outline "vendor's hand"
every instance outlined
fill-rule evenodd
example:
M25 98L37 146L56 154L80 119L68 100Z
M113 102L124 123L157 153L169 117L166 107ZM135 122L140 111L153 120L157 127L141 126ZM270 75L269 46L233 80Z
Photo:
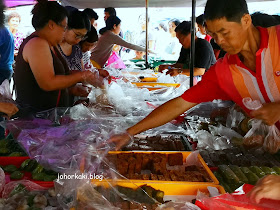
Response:
M159 65L158 71L161 72L166 69L168 69L169 65Z
M96 87L103 87L104 84L103 81L104 78L101 75L100 77L98 72L84 71L82 72L83 82L89 84L90 84Z
M179 68L171 68L165 73L168 74L171 76L176 76L181 73L182 73L182 70Z
M280 200L280 176L278 175L268 175L261 179L257 184L248 194L249 197L254 201L258 203L259 203L262 198L277 200Z
M98 69L99 75L103 77L104 78L111 76L110 75L107 70L102 69Z
M70 93L75 96L86 97L88 96L91 90L92 89L84 85L80 85L76 84L74 87L69 88Z
M111 77L107 70L102 69L98 69L99 75L105 79L106 78L110 83L111 81Z
M9 118L18 112L18 109L16 105L11 103L1 102L0 103L0 112L2 112L6 114L7 114L7 115Z
M125 133L124 133L112 136L108 141L108 143L114 143L116 145L115 149L118 150L119 150L123 147L130 143L131 139L132 141L132 136L127 132Z
M252 111L251 113L252 117L256 118L261 120L268 125L273 125L278 121L280 120L280 103L278 102L275 102L271 103L263 104L263 105L260 109Z

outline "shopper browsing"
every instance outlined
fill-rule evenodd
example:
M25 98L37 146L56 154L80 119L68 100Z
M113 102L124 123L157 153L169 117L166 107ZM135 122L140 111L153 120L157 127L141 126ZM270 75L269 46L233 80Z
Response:
M100 32L101 36L98 41L96 46L93 50L91 56L91 60L94 66L98 68L99 68L103 67L105 63L106 63L112 52L114 44L116 44L127 48L132 49L139 51L145 51L145 48L129 43L122 39L118 34L120 33L121 29L121 20L116 16L110 16L106 21L106 27L101 29Z
M9 14L8 19L8 24L10 32L13 34L14 40L15 49L14 54L16 56L18 52L19 48L25 37L23 33L19 32L18 28L21 21L21 17L17 12L13 12Z
M175 30L177 39L178 39L182 46L181 50L180 55L176 63L172 65L159 65L159 72L165 69L169 69L168 74L175 76L181 73L189 76L190 74L189 65L190 67L191 37L191 21L184 21L178 25ZM209 42L204 39L199 38L195 37L195 52L194 75L199 76L204 74L210 67L212 65L216 62L215 56L212 48Z

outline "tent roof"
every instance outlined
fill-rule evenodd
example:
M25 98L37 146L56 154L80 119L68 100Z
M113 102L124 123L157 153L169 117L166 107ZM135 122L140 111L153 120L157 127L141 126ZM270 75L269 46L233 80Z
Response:
M21 6L28 5L32 5L37 3L37 1L35 0L4 0L5 5L10 8L11 7ZM52 1L57 1L55 0L49 0Z
M73 6L80 9L89 8L100 8L113 7L118 8L139 7L145 7L145 0L61 0L62 4L64 5L68 5ZM192 0L148 0L149 4L149 7L188 7L192 6ZM198 7L201 6L205 6L205 4L207 0L197 0L196 4ZM276 1L274 0L247 0L247 2L257 2L272 1Z
M118 8L139 7L145 7L145 0L58 0L64 5L68 5L73 6L77 8L82 9L89 7L90 8L98 8L113 7ZM149 7L190 7L192 4L192 0L149 0ZM26 5L31 5L36 3L36 0L4 0L6 4L7 7L12 7ZM197 0L196 6L197 4L198 8L200 6L204 6L206 2L206 0ZM257 2L270 1L272 0L247 0L247 2Z
M31 5L36 3L36 1L32 0L4 0L6 6L8 7L12 7L26 5Z

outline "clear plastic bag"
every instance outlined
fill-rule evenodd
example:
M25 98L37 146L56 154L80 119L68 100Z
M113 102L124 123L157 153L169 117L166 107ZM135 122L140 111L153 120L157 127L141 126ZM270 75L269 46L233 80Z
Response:
M105 84L106 94L106 101L109 103L104 103L104 106L109 105L113 107L116 112L124 116L131 113L138 116L145 116L151 112L154 109L148 105L147 106L147 102L155 104L160 105L164 103L169 100L179 96L188 88L188 83L181 81L185 81L180 77L172 78L173 84L175 80L182 82L179 88L169 87L163 88L159 90L150 91L146 88L138 88L130 82L139 82L139 76L155 77L155 75L149 71L145 71L137 72L138 71L130 72L127 70L117 71L117 72L112 69L108 69L111 76L118 77L109 84ZM92 89L92 91L89 96L90 101L94 103L102 102L104 98L102 92L96 89ZM165 77L167 75L162 75ZM97 99L101 98L101 100Z
M156 210L168 210L172 209L181 210L200 210L200 208L193 204L189 202L171 202L173 201L169 202L165 204L163 204L156 208Z
M239 126L239 125L245 117L243 113L235 109L235 106L232 106L229 111L229 113L227 117L226 124L227 127L230 128L238 128Z
M4 80L2 84L0 86L0 102L4 102L16 104L14 100L12 99L12 95L10 89L9 81L8 80Z
M5 174L1 167L0 168L0 192L2 192L3 187L4 189L5 181Z
M42 119L49 120L53 123L53 125L57 126L58 125L66 124L72 121L73 120L69 117L71 108L69 107L55 107L55 108L48 110L47 110L41 112L37 112L35 115L35 119L38 118Z
M224 108L228 108L233 105L233 102L229 101L215 100L211 102L207 102L199 104L192 108L187 111L186 114L189 116L198 116L202 117L209 118L211 117L211 113L215 110L224 109ZM224 116L225 117L228 115Z
M264 140L264 149L272 154L277 153L280 148L280 132L276 126L274 125L270 126L269 127L268 133Z
M214 136L212 136L209 132L202 130L200 131L195 134L195 138L193 139L197 140L198 144L197 142L197 148L198 150L202 149L211 150L215 150L214 143L215 139Z
M259 148L263 146L265 137L266 136L268 131L268 127L259 120L254 119L252 120L251 121L251 125L252 127L247 133L244 137L243 142L244 147L248 149L257 148Z
M247 133L244 137L243 145L248 149L265 146L264 147L264 149L271 152L277 152L279 148L278 146L278 142L280 142L279 132L276 126L275 125L271 126L268 126L261 121L261 120L254 119L250 122L252 127ZM261 108L262 104L257 100L253 100L250 98L244 98L243 101L243 105L250 110L257 110Z
M16 181L10 182L4 186L4 188L2 194L2 198L6 199L13 195L14 194L21 191L27 189L25 190L32 191L42 191L47 189L31 181L27 180L19 180L21 181ZM15 187L19 186L20 184L20 188L19 189L15 189ZM15 190L16 190L16 192L12 192Z
M71 166L68 170L64 171L64 173L73 177L72 179L58 179L55 183L56 191L58 196L58 200L61 206L65 209L75 208L80 210L85 209L123 209L122 206L137 207L136 209L146 209L144 206L159 203L152 196L152 195L143 190L147 188L138 187L116 171L111 162L106 156L108 151L113 148L109 145L105 145L102 148L91 145L83 155L83 161L79 163L79 162L73 159ZM125 179L129 187L124 187L118 184L117 179L121 179ZM82 179L76 178L73 176L80 176L82 175L87 177ZM93 178L96 176L103 178L101 179Z
M60 172L68 168L73 156L83 154L89 144L96 144L100 142L99 136L107 133L110 128L103 125L90 120L84 120L82 121L74 121L68 124L57 127L50 126L32 129L23 129L18 137L18 141L25 149L30 157L35 159L47 169L51 169L55 171ZM103 140L107 139L106 138L106 134L105 136Z
M11 182L5 185L2 198L0 204L0 209L10 210L15 209L35 209L56 210L62 210L58 202L55 192L54 188L44 188L30 181L26 180Z

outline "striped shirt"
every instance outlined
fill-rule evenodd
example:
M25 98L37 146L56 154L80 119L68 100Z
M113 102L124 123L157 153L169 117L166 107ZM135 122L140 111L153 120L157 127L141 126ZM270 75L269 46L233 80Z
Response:
M232 100L244 109L249 114L250 110L246 109L242 102L243 98L249 97L254 100L258 100L262 103L280 102L280 40L280 25L267 28L256 28L260 31L261 41L259 49L256 53L256 71L254 72L243 64L237 55L230 55L226 54L224 58L218 60L216 64L211 67L204 75L201 82L192 88L186 91L181 97L188 102L197 103L211 101L215 99Z

